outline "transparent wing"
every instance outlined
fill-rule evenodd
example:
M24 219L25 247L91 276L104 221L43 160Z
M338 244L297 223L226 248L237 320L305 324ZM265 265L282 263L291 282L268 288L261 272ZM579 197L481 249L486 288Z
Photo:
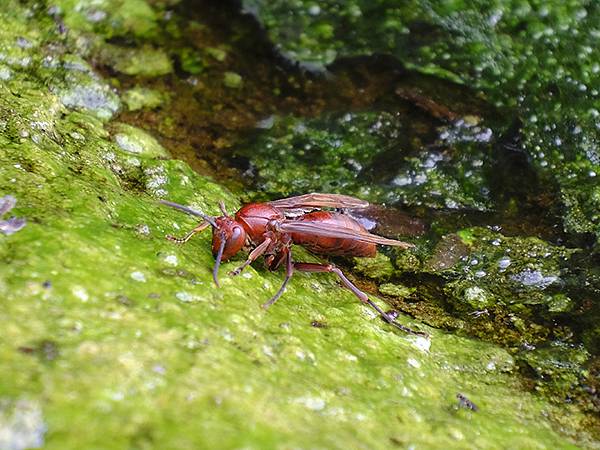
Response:
M364 242L384 245L397 246L405 249L414 247L414 245L400 241L386 238L369 233L366 231L359 231L342 226L329 223L321 224L312 222L294 221L292 220L279 223L279 230L286 233L306 233L320 237L335 238L341 238L352 239Z
M354 197L338 194L309 193L302 195L268 202L269 205L282 210L289 209L295 210L306 209L329 208L365 208L370 205L368 202Z

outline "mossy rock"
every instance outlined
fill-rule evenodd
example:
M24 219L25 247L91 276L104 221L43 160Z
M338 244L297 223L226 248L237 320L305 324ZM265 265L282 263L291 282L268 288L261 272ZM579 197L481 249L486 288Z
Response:
M597 178L600 173L597 96L600 91L599 63L600 51L596 44L600 5L586 0L533 2L517 2L510 0L453 2L412 0L407 2L352 0L341 5L337 2L244 0L244 8L256 16L283 55L313 70L321 70L337 59L367 55L389 54L409 68L464 84L481 91L491 103L513 110L504 116L507 125L520 124L520 130L516 145L507 146L527 153L540 178L558 186L563 207L563 222L566 232L589 234L600 240L600 185Z
M360 113L329 114L313 119L290 117L273 117L256 138L239 146L237 154L248 158L256 172L260 189L270 193L291 194L311 191L336 192L360 196L374 202L398 203L442 209L467 209L487 211L490 207L488 171L492 165L486 142L474 143L459 129L468 127L464 123L446 126L445 130L455 145L455 151L450 151L444 142L422 143L426 136L415 137L410 131L410 117L386 112L362 112Z
M241 260L223 264L220 290L213 285L210 234L203 234L181 248L163 238L168 233L182 233L197 224L192 218L158 204L161 197L187 204L210 214L218 214L217 200L223 200L231 212L240 206L236 196L213 180L194 173L186 163L169 159L145 132L111 122L121 100L107 81L82 61L84 50L77 45L89 33L100 33L104 27L80 27L73 18L70 35L59 55L52 46L13 47L21 35L38 42L60 41L62 35L50 15L36 14L21 2L9 0L0 6L1 45L18 56L7 61L11 77L0 84L0 195L13 194L18 202L12 213L27 220L26 226L12 235L0 235L0 300L2 309L0 351L0 448L195 448L355 447L384 448L395 445L448 449L474 445L487 448L576 448L573 436L584 446L596 443L585 431L586 417L578 408L566 409L524 390L511 355L495 345L430 329L401 315L400 323L428 330L431 339L399 333L327 276L296 275L284 297L267 312L258 306L278 288L283 274L269 273L257 265L236 279L224 275ZM141 37L153 32L152 4L138 0L120 3L106 14L122 25L122 32ZM109 108L65 100L64 93L79 89L83 78L98 87L95 91L112 98ZM114 139L115 131L134 137L143 151L133 153ZM131 7L142 12L142 26L118 21ZM460 391L480 407L477 412L459 407L456 396ZM117 3L96 2L102 9Z

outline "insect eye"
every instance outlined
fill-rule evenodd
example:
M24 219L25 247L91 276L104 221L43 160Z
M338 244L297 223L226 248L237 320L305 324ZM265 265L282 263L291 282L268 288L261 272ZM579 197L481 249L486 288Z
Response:
M241 237L242 233L242 231L241 227L234 227L232 233L231 239L233 240L237 240Z

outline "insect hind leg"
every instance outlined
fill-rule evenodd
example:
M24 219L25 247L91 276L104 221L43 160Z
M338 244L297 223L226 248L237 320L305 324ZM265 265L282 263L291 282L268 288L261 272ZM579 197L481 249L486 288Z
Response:
M364 303L368 303L370 302L367 295L355 286L343 273L340 269L331 264L305 263L294 263L294 268L303 272L335 273L340 279L343 285L351 291L352 291L357 298Z
M356 297L373 308L387 323L407 333L423 336L428 336L428 334L423 332L415 331L398 323L378 306L374 302L369 299L367 295L355 286L343 273L340 269L331 264L305 263L293 263L294 269L305 272L320 272L335 273L340 279L345 287L352 291Z
M266 309L270 307L273 304L281 297L284 292L287 285L294 273L295 264L292 260L291 250L288 246L286 257L286 276L283 283L278 291L272 298L262 305L263 308Z

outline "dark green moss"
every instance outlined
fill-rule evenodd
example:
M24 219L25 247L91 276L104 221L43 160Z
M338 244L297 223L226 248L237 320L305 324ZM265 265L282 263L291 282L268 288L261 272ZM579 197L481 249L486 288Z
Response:
M260 189L280 195L312 191L335 192L357 195L375 202L400 202L410 205L422 205L438 208L487 210L490 206L489 189L486 173L490 165L486 147L474 145L463 130L472 128L463 121L441 130L440 141L427 150L421 148L423 136L414 136L415 131L411 131L409 118L399 114L367 112L363 113L331 114L315 119L305 119L292 117L272 118L258 137L249 144L240 146L238 153L248 157L257 171ZM445 141L453 141L456 150L448 150ZM479 126L475 134L487 134Z
M492 103L511 108L514 113L505 117L511 123L522 123L519 148L526 152L540 177L558 185L564 207L563 224L568 233L588 233L600 238L600 184L596 181L600 170L597 97L600 90L597 37L597 24L600 19L600 4L586 0L529 2L507 0L451 2L414 0L409 2L354 0L348 2L278 1L246 0L242 3L260 19L273 41L287 57L311 67L322 69L337 58L377 54L390 54L410 68L462 83L483 91Z

